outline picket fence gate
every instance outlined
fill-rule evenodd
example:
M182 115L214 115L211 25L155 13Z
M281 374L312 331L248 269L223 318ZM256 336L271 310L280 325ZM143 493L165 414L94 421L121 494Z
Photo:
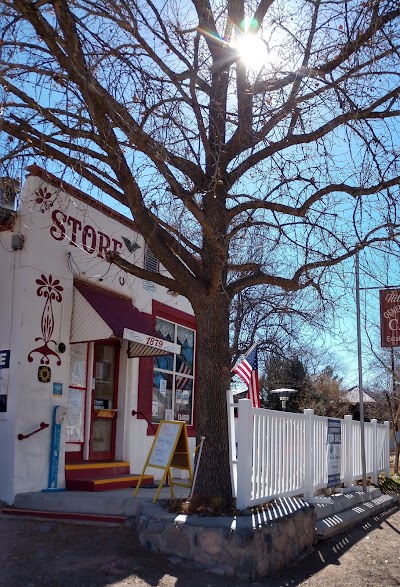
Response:
M232 390L227 395L232 491L239 509L254 506L280 497L301 496L306 500L312 498L317 490L327 487L328 474L327 453L327 431L329 418L315 415L313 409L306 409L303 414L277 411L253 407L249 399L241 399L234 405ZM362 478L361 438L360 422L352 420L352 415L341 418L341 485L348 488L356 481ZM379 425L376 419L364 424L365 436L366 473L376 485L379 473L390 474L389 421ZM234 413L236 408L238 412L238 418Z

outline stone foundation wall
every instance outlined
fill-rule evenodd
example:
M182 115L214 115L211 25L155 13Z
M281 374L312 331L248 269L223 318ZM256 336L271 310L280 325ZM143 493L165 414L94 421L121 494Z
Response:
M204 518L196 516L178 516L174 518L171 514L160 515L160 510L155 514L154 509L140 514L136 519L136 533L140 541L146 548L172 555L179 558L192 561L216 574L225 575L241 580L253 580L267 575L284 567L312 546L315 536L315 524L316 516L313 506L302 505L290 513L285 513L267 510L267 515L256 515L232 517Z

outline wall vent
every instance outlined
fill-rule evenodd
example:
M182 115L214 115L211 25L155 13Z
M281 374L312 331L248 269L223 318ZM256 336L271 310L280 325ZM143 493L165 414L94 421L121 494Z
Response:
M155 272L159 272L159 262L157 258L150 249L149 247L146 247L145 256L145 269L149 271Z

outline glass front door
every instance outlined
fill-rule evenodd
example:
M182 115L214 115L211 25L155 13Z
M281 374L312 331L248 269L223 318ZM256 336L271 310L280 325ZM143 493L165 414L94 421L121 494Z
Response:
M89 449L89 458L93 460L113 460L115 456L115 430L117 414L117 397L118 379L117 366L119 355L119 349L116 345L104 343L94 343L94 370L93 377L95 386L92 392L92 406L91 433Z

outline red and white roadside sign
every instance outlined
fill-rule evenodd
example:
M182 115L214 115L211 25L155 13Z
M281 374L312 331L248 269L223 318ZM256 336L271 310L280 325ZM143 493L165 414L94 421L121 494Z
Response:
M381 337L381 346L387 348L400 346L400 289L387 289L383 290L380 290L380 315Z

